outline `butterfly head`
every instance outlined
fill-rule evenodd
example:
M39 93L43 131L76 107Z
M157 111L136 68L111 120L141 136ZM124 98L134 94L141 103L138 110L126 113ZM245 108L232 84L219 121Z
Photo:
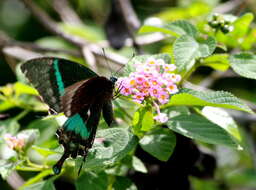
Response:
M114 85L118 79L115 77L111 76L110 79L110 80Z

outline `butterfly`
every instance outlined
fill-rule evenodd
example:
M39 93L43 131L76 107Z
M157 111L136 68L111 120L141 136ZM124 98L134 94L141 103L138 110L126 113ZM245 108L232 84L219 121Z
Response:
M21 65L21 70L36 89L37 89L43 100L49 107L52 112L57 113L63 112L68 119L66 121L63 126L58 129L56 133L60 144L64 147L64 153L57 163L53 167L53 173L58 174L61 172L62 166L66 159L70 157L75 158L79 155L83 157L83 163L84 163L89 150L92 146L94 141L97 127L102 113L104 119L109 127L114 120L112 102L115 85L117 78L113 77L107 78L103 76L100 76L88 68L77 63L64 59L52 57L43 57L30 60ZM80 173L83 164L81 164L78 174Z

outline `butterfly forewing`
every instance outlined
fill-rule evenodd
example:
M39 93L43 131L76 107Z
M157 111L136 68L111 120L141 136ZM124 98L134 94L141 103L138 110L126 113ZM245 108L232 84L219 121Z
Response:
M38 58L30 60L21 65L21 69L29 80L38 91L43 98L44 102L48 104L50 108L54 109L57 112L61 112L61 104L60 97L65 93L65 88L79 81L87 79L98 75L93 71L77 63L67 60L58 58L46 57L42 58Z

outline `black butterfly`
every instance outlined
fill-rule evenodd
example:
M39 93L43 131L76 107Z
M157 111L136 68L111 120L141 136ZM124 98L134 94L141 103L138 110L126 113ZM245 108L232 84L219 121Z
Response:
M102 111L105 122L110 126L114 119L111 99L112 100L116 78L112 77L109 79L98 75L90 69L79 64L68 60L58 58L46 57L29 60L21 65L21 69L29 80L38 91L42 97L44 102L48 104L51 110L57 113L63 112L68 118L62 127L57 130L59 142L64 148L64 153L58 162L53 167L54 174L59 174L65 160L69 157L75 158L79 155L83 156L85 161L88 151L92 146L95 136L98 123L99 123L101 113ZM80 173L82 166L81 166L78 173Z

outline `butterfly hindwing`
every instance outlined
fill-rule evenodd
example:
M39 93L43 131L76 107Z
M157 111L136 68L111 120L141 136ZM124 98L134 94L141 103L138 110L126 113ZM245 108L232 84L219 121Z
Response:
M61 99L62 99L62 109L67 117L69 117L79 112L85 106L96 106L100 105L102 108L102 105L106 102L111 100L113 92L114 86L113 82L104 77L102 77L96 76L98 77L93 77L93 78L78 82L71 86L67 88L65 93Z
M61 112L61 97L65 92L65 88L79 81L94 77L98 75L88 68L83 66L79 64L65 59L48 57L44 57L42 58L38 58L30 60L22 64L21 69L29 80L38 91L40 95L41 95L43 99L49 106L51 108L57 112Z
M102 108L101 105L93 106L92 106L90 109L90 114L85 116L84 114L87 113L87 110L82 109L81 113L74 114L73 116L69 117L62 128L59 128L57 132L59 136L59 143L63 145L64 149L64 152L62 156L57 163L53 166L53 170L55 174L59 174L61 170L63 164L66 159L70 156L75 159L78 155L84 157L84 162L90 148L92 148L93 143L95 138L97 127L100 119L101 113ZM81 164L81 166L78 173L80 173L82 166Z
M114 115L113 110L112 101L110 100L108 101L106 101L103 105L102 109L103 117L105 121L108 125L109 126L113 123L114 119Z

